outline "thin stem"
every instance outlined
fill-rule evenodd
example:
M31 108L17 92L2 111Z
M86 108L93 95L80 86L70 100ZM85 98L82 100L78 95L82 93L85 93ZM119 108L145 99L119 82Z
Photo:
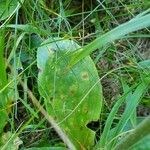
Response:
M39 102L30 90L28 88L27 92L29 97L32 101L32 102L39 110L47 120L52 126L58 134L60 137L68 147L70 150L76 150L75 146L73 144L67 136L55 121L46 111L41 105ZM24 89L24 85L22 81L20 81L21 84Z

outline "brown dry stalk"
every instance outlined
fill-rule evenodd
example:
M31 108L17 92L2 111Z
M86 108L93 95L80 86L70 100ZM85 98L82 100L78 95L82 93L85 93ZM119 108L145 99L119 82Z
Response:
M68 137L64 132L55 121L52 117L52 116L49 115L46 111L41 105L34 95L33 95L32 91L28 88L27 89L27 93L29 97L34 105L35 106L36 106L43 115L55 130L60 137L70 150L76 150L75 146L73 144ZM20 83L23 88L24 88L24 84L23 81L20 80Z

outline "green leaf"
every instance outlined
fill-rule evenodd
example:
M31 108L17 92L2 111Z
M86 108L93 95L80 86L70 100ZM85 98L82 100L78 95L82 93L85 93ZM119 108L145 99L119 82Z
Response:
M142 97L147 90L148 86L149 86L149 82L142 82L135 90L131 97L130 96L130 101L128 103L128 105L127 105L125 110L116 128L114 133L113 138L119 134L123 129L126 125L128 121L133 114ZM117 142L115 139L113 143L112 141L112 145Z
M121 150L119 149L125 150L130 148L132 149L131 147L133 146L135 150L135 146L138 149L140 149L140 147L145 147L146 150L146 148L149 144L148 138L149 140L150 138L150 116L149 116L141 123L130 133L124 138L122 139L120 143L116 146L115 150Z
M10 15L14 13L15 9L16 9L18 4L18 0L1 0L0 3L0 20L3 20L10 16Z
M135 110L138 104L141 99L141 98L146 91L147 88L150 82L146 77L145 81L141 82L137 87L130 98L130 101L129 101L124 113L119 122L115 128L111 135L111 139L112 139L119 135L121 132L125 127L128 121L131 117ZM109 146L116 144L116 139L110 143L110 139L109 134L111 131L111 127L116 114L117 114L119 108L123 103L125 101L124 99L130 95L131 89L134 87L132 87L121 97L119 99L115 104L110 113L105 124L104 130L101 136L100 142L99 140L97 144L95 147L96 148L104 148L105 146L108 147L108 143L110 144Z
M45 35L49 34L48 31L46 31L34 25L30 24L16 24L18 25L14 24L10 24L5 26L8 28L10 28L15 29L15 28L19 30L26 32L24 33L32 34L33 33L41 35Z
M0 108L0 134L3 132L3 128L4 128L6 124L8 119L8 115L6 110L2 108ZM0 135L0 142L1 142L1 138L2 138ZM1 99L1 95L0 97Z
M141 150L150 150L150 135L149 135L145 137L135 144L130 148L128 149L131 150L138 150L136 149Z
M5 68L6 68L5 64L4 55L5 35L5 31L1 29L0 32L0 69L1 73L0 78L0 90L5 86L7 85L7 77ZM4 127L6 124L8 118L7 117L6 105L7 103L7 89L6 89L1 93L0 94L0 135L1 133L2 132Z
M138 64L138 66L144 69L149 70L150 70L150 59L146 59L148 60L140 61Z
M26 149L24 150L68 150L66 148L62 147L35 147Z
M39 90L42 97L44 97L48 113L53 116L58 123L60 123L60 127L64 130L70 139L79 150L83 148L87 149L94 145L95 132L90 129L86 126L89 122L98 120L100 114L102 103L102 92L101 85L99 82L99 77L97 71L93 62L91 58L89 57L84 58L81 62L77 63L71 70L67 67L71 59L68 54L73 52L80 48L78 44L70 40L66 40L54 41L51 39L43 43L44 46L38 47L37 58L37 64L40 71L38 76L38 80ZM46 45L47 42L51 43Z
M8 133L3 133L2 136L2 140L0 144L0 149L3 150L18 150L19 149L19 145L21 145L23 143L20 139L19 137L15 137L14 134L10 133L12 132L6 132Z
M129 121L131 121L132 126L135 127L137 122L136 110L136 108L131 116ZM124 93L127 93L130 89L128 85L124 79L122 79L122 85ZM132 101L132 90L126 97L126 107L131 107L129 106L131 101Z

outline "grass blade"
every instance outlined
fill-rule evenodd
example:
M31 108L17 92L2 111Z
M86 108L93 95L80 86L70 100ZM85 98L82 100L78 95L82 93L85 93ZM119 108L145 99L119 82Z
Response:
M139 100L143 94L146 90L145 90L149 84L149 82L145 83L146 82L141 82L143 83L139 84L135 91L132 95L132 101L130 102L130 106L128 103L128 106L125 111L122 118L116 128L114 134L113 132L112 138L118 135L121 131L125 125L127 121L128 121L135 109L139 101ZM102 133L100 141L98 142L95 148L104 148L107 144L107 142L110 131L112 123L119 108L122 104L124 101L124 100L128 94L129 93L131 92L131 87L130 90L126 93L117 101L112 110L105 124L105 127L103 133ZM113 141L112 144L114 144ZM133 86L132 88L134 88Z
M112 124L115 116L119 108L122 104L123 103L126 96L125 93L121 98L120 97L118 101L117 101L112 109L110 114L109 115L105 124L105 127L103 133L102 133L100 141L98 141L97 146L96 144L95 149L101 148L106 146L105 145L107 141L107 140L111 127ZM130 90L127 92L130 92L131 88Z
M126 137L125 137L121 143L116 146L115 150L121 150L119 149L124 150L129 149L129 148L140 140L144 137L148 135L149 135L150 131L150 116L146 118L133 132Z
M126 124L130 118L131 116L134 112L136 108L139 103L140 100L142 96L146 91L147 88L149 84L149 82L143 82L140 84L139 85L134 92L131 97L131 99L126 108L121 119L118 124L112 137L114 138L116 136L121 132L126 125ZM117 139L113 141L111 145L114 146L112 145L116 144L117 140Z
M6 86L7 82L7 77L5 69L5 61L3 56L4 52L5 35L5 31L1 29L0 32L0 73L1 71L0 78L0 90L4 88ZM7 120L7 113L6 109L7 99L7 89L6 89L1 93L0 94L0 135L1 133L2 132Z
M121 25L120 25L112 30L101 36L96 39L81 49L75 53L74 53L69 67L72 66L85 57L90 54L90 53L98 48L101 48L109 43L111 43L115 41L116 40L123 38L125 35L138 30L148 27L150 24L150 14L147 14L147 15L139 17L136 18L136 17L129 21Z

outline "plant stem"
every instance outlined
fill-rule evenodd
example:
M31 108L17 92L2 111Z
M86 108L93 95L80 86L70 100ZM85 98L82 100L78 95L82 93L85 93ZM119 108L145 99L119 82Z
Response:
M27 91L29 97L32 101L32 102L39 110L42 114L47 120L55 130L60 137L63 141L68 147L69 150L76 150L75 146L73 144L70 140L65 133L59 126L55 121L46 111L41 105L39 102L30 90L29 88ZM20 79L20 83L24 89L24 85L22 81Z

